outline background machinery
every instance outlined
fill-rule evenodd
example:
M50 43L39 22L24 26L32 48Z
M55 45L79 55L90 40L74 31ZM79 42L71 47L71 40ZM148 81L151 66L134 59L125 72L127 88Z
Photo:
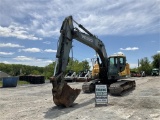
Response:
M69 70L66 74L64 78L64 80L70 82L74 82L75 81L77 76L75 71L71 70Z
M60 31L59 43L56 55L57 61L56 59L56 64L54 74L55 75L49 79L51 80L53 87L52 92L53 96L53 100L54 102L57 106L62 105L66 106L67 107L71 106L74 101L80 93L81 89L74 89L72 88L68 85L67 84L64 79L66 67L68 63L70 50L72 47L72 43L73 39L75 39L90 47L94 49L99 56L100 59L97 59L97 60L99 67L99 73L98 78L93 80L89 82L85 82L85 84L83 84L82 89L84 91L88 91L92 92L90 88L95 88L93 87L97 84L105 84L108 86L110 94L120 94L125 90L135 87L135 81L127 80L118 80L120 79L119 72L121 72L125 70L126 63L126 59L124 56L118 57L108 58L106 51L105 46L102 41L97 38L96 36L91 33L85 28L72 19L72 16L68 16L70 17L66 17L62 24ZM73 21L74 22L86 33L81 32L77 27L76 29L73 25Z
M76 79L76 82L87 82L91 80L91 74L90 70L82 70L84 71L80 71Z
M151 74L153 76L159 76L160 72L160 70L157 68L153 68Z

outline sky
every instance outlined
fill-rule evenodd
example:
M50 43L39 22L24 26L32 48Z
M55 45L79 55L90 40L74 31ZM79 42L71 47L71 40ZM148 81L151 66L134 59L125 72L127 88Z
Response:
M92 0L0 0L0 63L13 64L22 64L34 66L38 66L43 67L55 61L57 48L57 42L60 35L59 31L63 21L66 17L72 15L74 20L81 24L86 28L93 34L97 36L105 45L108 56L115 54L121 53L125 54L127 58L127 62L129 63L131 68L138 67L138 60L147 56L152 63L152 56L160 52L160 0ZM95 58L95 51L89 47L73 39L73 58L81 61L86 60L91 63L91 58Z

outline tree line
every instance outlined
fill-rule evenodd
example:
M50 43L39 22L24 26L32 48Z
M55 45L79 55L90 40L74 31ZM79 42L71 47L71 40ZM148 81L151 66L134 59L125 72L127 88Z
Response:
M46 80L47 79L52 76L53 76L55 65L56 63L54 62L44 67L33 66L18 64L10 64L0 63L0 71L6 72L8 74L12 76L29 75L41 75L45 76ZM74 60L70 58L69 57L69 61L66 69L66 72L70 70L72 70L78 73L80 71L88 69L88 70L90 69L89 62L85 60L83 61Z
M148 75L150 75L153 68L159 68L160 70L160 53L158 53L152 56L153 61L152 62L150 61L149 60L147 57L145 57L139 60L139 67L131 69L131 71L137 71L135 72L146 71L144 72Z
M44 67L32 66L25 65L19 64L8 64L0 63L0 71L6 72L8 74L12 76L29 75L44 75L46 79L47 79L52 76L53 76L55 65L56 63L54 62ZM159 68L160 62L160 53L159 53L152 56L153 61L151 63L147 57L140 59L139 64L140 65L138 68L134 68L130 70L132 71L137 71L135 72L145 71L147 75L150 75L152 69L155 68ZM69 57L69 61L66 70L66 72L70 70L72 70L78 73L80 71L88 69L87 70L91 69L90 68L89 63L87 60L82 61L74 60L70 58Z

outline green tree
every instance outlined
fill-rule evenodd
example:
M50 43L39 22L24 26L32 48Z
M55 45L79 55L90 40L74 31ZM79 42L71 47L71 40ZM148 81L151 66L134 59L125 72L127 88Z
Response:
M70 70L74 70L75 62L72 58L69 58L68 65L66 67L66 71Z
M52 75L53 77L55 65L55 62L52 63L48 65L44 68L44 73L43 73L47 80L48 79L49 79Z
M8 64L0 63L0 71L6 72L6 73L11 75L12 67L12 65Z
M142 59L140 59L140 67L137 69L140 71L145 71L146 74L149 75L151 74L152 67L148 58L146 57Z
M33 73L37 74L42 75L44 71L44 67L31 66L19 64L8 64L0 63L0 71L6 72L8 74L13 76L26 75L33 74Z
M86 70L86 69L89 70L90 68L89 64L87 60L80 62L77 60L72 60L70 57L69 62L67 66L66 71L66 72L70 70L72 70L76 72L77 74L79 71Z
M82 64L83 70L89 70L90 68L89 63L86 59L85 61L82 61Z
M30 73L33 75L40 75L41 74L38 70L34 70Z
M160 53L158 53L152 56L153 60L152 64L154 68L160 68Z
M131 68L130 71L133 72L138 72L138 68Z

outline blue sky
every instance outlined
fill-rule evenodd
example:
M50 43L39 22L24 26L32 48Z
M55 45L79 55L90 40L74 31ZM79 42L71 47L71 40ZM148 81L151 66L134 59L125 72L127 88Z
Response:
M40 66L45 66L56 60L55 59L57 47L57 43L59 36L59 32L62 22L67 16L72 15L75 20L101 39L104 42L108 56L113 54L120 53L124 53L127 57L127 61L132 68L137 66L137 60L146 57L148 57L151 62L152 60L151 56L160 53L160 0L117 0L72 0L0 0L0 63L17 64L22 64ZM74 58L80 61L85 60L91 61L91 58L95 57L95 53L94 50L83 44L75 40L74 39L73 46L73 50Z

